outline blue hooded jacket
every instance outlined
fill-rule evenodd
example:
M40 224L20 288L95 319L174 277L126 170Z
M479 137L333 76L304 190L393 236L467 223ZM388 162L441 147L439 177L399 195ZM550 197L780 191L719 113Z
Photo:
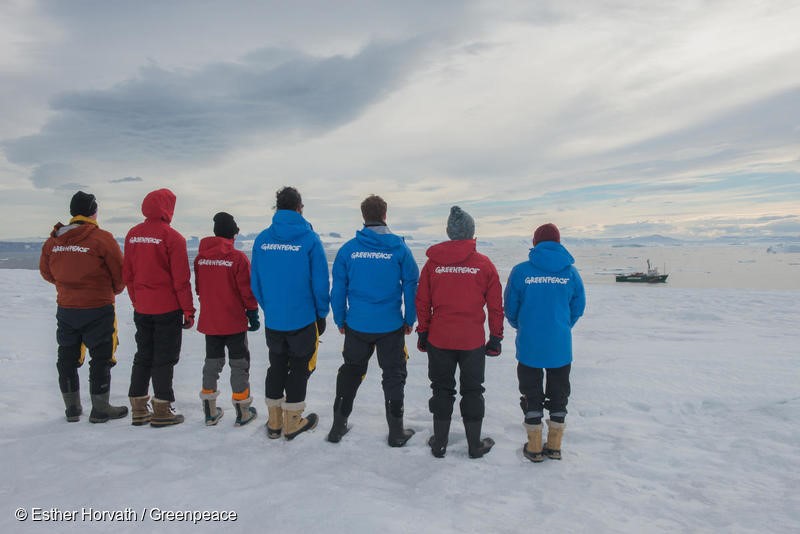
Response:
M419 269L410 250L401 237L391 233L383 226L365 228L357 232L355 237L343 245L338 252L333 265L333 284L331 294L331 305L336 326L343 329L345 323L354 330L366 333L382 333L398 330L405 324L413 327L416 317L415 296L419 278Z
M517 329L516 346L518 361L527 366L537 368L557 368L572 363L572 341L571 330L585 310L585 293L582 280L574 265L574 258L559 242L545 241L537 244L529 253L529 260L515 266L510 273L504 296L505 304L505 314L511 326Z
M301 214L291 210L277 210L270 226L259 234L254 243L251 262L251 286L256 299L264 311L266 326L272 330L291 331L308 326L318 318L327 317L329 310L329 278L327 261L321 240Z

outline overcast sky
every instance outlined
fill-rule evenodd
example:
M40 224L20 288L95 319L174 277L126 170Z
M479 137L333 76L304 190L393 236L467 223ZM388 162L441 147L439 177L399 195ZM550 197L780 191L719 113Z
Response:
M173 225L186 235L209 235L215 211L233 213L243 233L257 232L269 224L277 188L295 185L304 196L305 214L319 232L352 233L360 224L359 201L374 192L389 202L389 224L398 234L443 237L449 206L457 204L475 216L479 238L529 234L542 222L556 222L565 236L596 237L660 234L677 237L800 234L800 4L796 0L761 2L738 0L643 2L637 0L467 1L140 2L3 0L0 4L0 192L6 223L0 227L0 238L44 236L57 220L67 221L69 197L79 188L98 195L101 225L119 235L141 219L140 202L148 191L168 186L179 196Z

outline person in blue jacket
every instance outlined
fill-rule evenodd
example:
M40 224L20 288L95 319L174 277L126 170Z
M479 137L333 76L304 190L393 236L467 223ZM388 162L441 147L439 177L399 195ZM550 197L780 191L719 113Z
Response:
M303 216L303 205L300 193L294 187L284 187L276 193L276 210L270 226L260 233L254 242L251 265L251 286L255 297L264 312L269 363L265 384L266 401L269 413L267 428L268 438L279 438L282 432L287 440L316 426L318 418L313 412L303 417L308 377L315 370L319 340L325 329L329 306L329 279L327 261L321 240Z
M572 359L572 328L583 314L585 307L585 293L582 280L574 265L574 258L560 242L560 232L554 224L548 222L535 230L528 261L516 265L511 271L504 294L506 318L511 326L517 330L516 345L517 369L521 402L528 441L523 447L524 456L534 462L541 462L544 458L561 459L561 442L564 430L570 386L569 377ZM542 420L545 408L549 411L547 442L542 446ZM546 373L546 387L542 386Z
M349 429L347 423L357 391L366 374L370 357L376 349L382 376L386 417L389 429L388 444L393 447L402 447L415 432L411 429L403 429L404 390L407 374L406 362L408 357L404 336L411 334L416 317L415 296L419 278L419 270L412 254L402 237L393 234L386 223L387 203L379 196L371 195L362 202L361 209L365 227L339 249L334 262L331 301L334 320L340 332L345 335L343 354L344 362L338 370L333 424L327 440L336 444Z

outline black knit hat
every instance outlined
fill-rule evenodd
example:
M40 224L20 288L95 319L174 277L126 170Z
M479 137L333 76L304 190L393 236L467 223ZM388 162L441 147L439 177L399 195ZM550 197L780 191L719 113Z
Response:
M235 221L233 216L225 212L219 212L213 217L214 225L214 229L213 229L215 236L232 239L239 233L239 229Z
M452 206L448 219L446 231L448 236L451 240L462 240L474 238L475 226L474 219L468 213L464 211L458 206Z
M88 217L94 215L97 211L98 206L94 195L80 191L79 191L73 195L70 204L70 214L73 216L86 216Z

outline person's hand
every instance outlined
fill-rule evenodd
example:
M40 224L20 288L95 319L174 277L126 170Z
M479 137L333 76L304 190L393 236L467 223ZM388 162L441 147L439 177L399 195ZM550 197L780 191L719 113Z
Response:
M499 356L502 350L501 346L501 342L502 338L492 335L489 340L486 344L485 349L485 355L493 357Z
M413 331L413 326L406 324L404 324L403 329L403 333L406 335L410 335Z
M246 310L246 314L248 321L249 325L248 327L248 331L256 331L260 329L260 324L258 310L254 309L255 310Z
M427 352L428 338L428 332L418 332L418 336L417 349L421 352Z
M194 312L184 311L183 315L182 328L185 329L191 329L194 324Z
M317 329L318 331L318 335L320 336L325 332L327 323L326 318L322 317L318 317L316 320Z

